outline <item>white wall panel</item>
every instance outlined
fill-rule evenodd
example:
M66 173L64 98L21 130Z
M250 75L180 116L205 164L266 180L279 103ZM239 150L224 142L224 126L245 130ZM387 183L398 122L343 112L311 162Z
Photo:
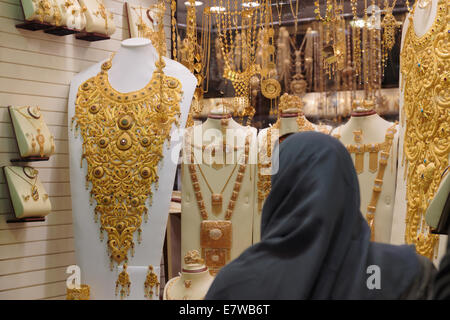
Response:
M89 42L78 40L72 35L61 37L50 35L40 31L34 32L15 28L15 25L23 21L23 15L19 0L0 0L0 166L10 165L10 159L18 157L18 151L7 108L10 105L20 106L31 105L40 106L47 125L55 137L56 152L49 161L32 163L39 171L40 178L44 185L52 203L52 212L44 222L7 223L7 219L14 218L4 177L0 169L0 299L65 299L66 266L76 264L74 251L68 158L67 98L70 81L75 74L108 57L120 48L120 42L129 37L127 16L123 0L105 0L105 6L113 12L116 27L116 31L108 41ZM164 23L168 45L170 50L170 8L167 7ZM130 2L145 6L155 2L154 0L135 0Z

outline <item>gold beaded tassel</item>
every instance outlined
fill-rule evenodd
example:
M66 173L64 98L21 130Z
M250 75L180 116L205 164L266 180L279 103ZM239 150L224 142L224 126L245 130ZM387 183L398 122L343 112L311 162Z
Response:
M148 266L148 271L144 285L144 294L145 298L152 299L153 299L153 294L156 293L156 296L160 295L159 294L160 282L158 281L158 277L156 273L155 274L154 269L152 265ZM153 289L156 289L154 293Z
M130 292L130 288L131 284L129 276L126 270L127 270L127 265L126 262L123 266L123 270L118 276L116 283L115 295L117 296L119 292L119 288L120 290L120 298L123 299L128 296L129 296Z

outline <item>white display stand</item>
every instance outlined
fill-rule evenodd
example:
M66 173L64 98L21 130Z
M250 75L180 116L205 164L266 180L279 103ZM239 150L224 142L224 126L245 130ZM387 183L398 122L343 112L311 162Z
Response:
M236 258L246 249L252 245L253 241L252 231L255 211L256 183L257 178L256 173L257 129L250 127L243 127L230 118L228 128L232 130L240 130L251 136L249 151L249 161L243 179L232 217L232 235L231 260ZM200 230L202 219L196 198L188 166L183 160L182 169L182 189L181 244L181 258L185 256L188 251L195 250L201 252L200 237ZM196 167L197 176L206 210L209 215L208 220L224 220L226 210L232 193L238 170L232 174L235 162L220 168L214 168L204 163L200 165L211 186L215 192L219 192L226 182L228 178L232 175L227 186L223 192L223 204L219 212L213 210L211 200L211 193L204 179ZM221 141L221 119L208 118L202 125L189 128L195 137L194 144L200 146L203 142L196 138L199 136L204 138L203 144L208 146L211 142L208 132ZM242 148L235 153L235 159L240 159L244 152L243 143ZM190 147L186 147L184 150L191 151ZM186 132L185 138L191 134ZM198 157L197 161L202 161ZM216 140L215 144L220 142Z
M405 236L406 200L406 186L405 167L402 161L399 161L396 192L396 199L394 207L394 211L391 241L394 244L401 244L405 243ZM431 2L426 8L420 8L420 6L416 6L415 12L413 17L414 29L416 35L420 37L426 34L430 29L435 21L438 4L438 0L431 0ZM403 110L404 96L400 86L399 103L400 113L399 136L399 154L398 158L401 160L403 157L403 153L404 137L406 121ZM438 252L438 257L434 261L436 264L445 253L446 248L447 236L440 236ZM404 39L409 26L409 13L404 21L402 33L401 46L403 48ZM399 83L402 84L402 75L400 71Z
M61 25L67 27L71 29L80 30L84 29L86 25L86 20L85 15L82 11L81 7L77 0L73 0L69 1L65 0L52 0L55 2L56 6L55 10L59 10L61 14Z
M381 190L376 207L374 222L374 230L375 234L374 241L386 243L390 243L395 196L397 168L398 140L398 131L394 136L390 152L388 162L384 172L383 181ZM353 132L355 131L362 130L362 137L361 144L369 144L384 143L387 130L395 124L383 119L377 114L358 116L357 112L354 111L349 121L345 124L333 130L332 135L340 136L339 140L345 145L356 145ZM367 213L367 208L372 197L374 182L378 171L373 173L369 171L369 152L364 152L364 170L358 176L361 199L360 206L361 213L365 217ZM378 162L381 156L381 149L378 153ZM355 160L355 154L351 153L352 159Z
M75 242L76 260L81 270L82 283L88 284L91 289L91 299L120 299L120 296L115 296L115 281L122 268L115 268L112 273L109 268L110 261L107 251L106 239L102 243L99 238L99 224L94 221L94 205L89 205L90 191L85 188L87 162L83 159L83 167L80 169L80 158L82 154L82 137L69 130L70 174L73 220ZM158 166L159 182L159 190L153 190L153 206L147 205L149 214L148 222L141 225L142 233L142 244L136 243L134 257L130 257L127 270L131 281L131 286L129 299L144 299L144 284L149 264L152 265L159 279L161 257L174 179L181 145L182 136L173 126L170 147L165 142L164 157ZM123 93L140 90L146 86L152 77L158 56L156 51L148 39L138 38L131 38L122 42L122 46L112 60L112 66L108 73L111 86L118 91ZM182 84L183 97L180 106L180 128L183 128L186 122L191 102L197 82L195 77L182 65L172 60L164 58L166 65L164 69L165 75L177 78ZM75 112L75 101L79 86L85 81L95 76L100 72L103 61L96 64L75 76L71 83L68 106L68 114L69 128Z
M91 33L97 33L107 35L109 36L115 33L116 28L113 14L106 9L103 0L79 0L80 4L87 9L85 12L86 22L86 26L85 31Z

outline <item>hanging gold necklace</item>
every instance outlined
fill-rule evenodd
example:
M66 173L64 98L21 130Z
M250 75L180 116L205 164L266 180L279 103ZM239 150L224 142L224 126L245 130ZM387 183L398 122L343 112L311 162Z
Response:
M86 184L92 183L91 197L96 200L95 216L100 215L100 234L106 230L108 237L108 247L110 251L111 269L115 260L119 264L128 259L128 250L133 255L134 243L133 234L138 230L138 242L140 242L142 215L147 219L147 199L152 200L152 185L158 182L158 165L163 157L164 143L170 140L170 133L173 125L178 125L182 92L181 84L178 79L164 75L163 70L165 64L160 53L156 65L156 69L150 82L141 90L127 93L121 93L112 88L108 79L108 71L111 66L111 61L104 63L99 74L87 80L79 87L73 120L83 139L83 151L82 158L88 162ZM162 32L162 23L159 30Z
M449 4L447 0L438 0L435 21L427 33L420 37L415 34L413 18L416 4L409 17L409 25L405 35L404 43L401 53L401 69L402 79L401 88L404 95L403 108L406 120L403 151L403 162L405 167L407 207L405 239L408 244L415 244L417 252L431 259L439 239L438 235L431 234L429 228L425 222L425 213L429 202L434 196L439 186L441 179L440 173L448 166L448 158L450 150L450 142L448 138L450 134L449 83L450 83L449 60L450 45L449 38Z

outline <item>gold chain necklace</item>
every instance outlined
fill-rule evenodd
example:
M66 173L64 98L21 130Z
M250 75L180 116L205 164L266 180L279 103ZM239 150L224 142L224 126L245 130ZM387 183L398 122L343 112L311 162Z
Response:
M38 177L38 170L35 169L30 167L23 167L23 172L25 176L29 179L35 179L31 182L16 172L11 168L10 170L13 174L21 179L31 186L30 194L28 195L22 195L22 197L24 201L28 201L31 197L34 201L38 201L40 197L37 186L36 185ZM26 169L28 168L32 170L31 174L27 174ZM48 199L48 195L46 193L43 197L44 200Z
M405 239L408 244L415 244L418 253L431 259L438 243L438 235L431 234L429 228L425 222L425 213L429 201L434 197L441 180L440 174L448 165L448 157L450 150L450 142L448 138L450 133L449 90L450 77L449 10L449 4L447 0L439 0L435 20L432 26L423 36L419 37L415 34L413 18L416 4L409 17L409 25L405 35L404 43L401 53L401 68L402 79L401 88L404 95L403 109L406 120L403 151L403 162L405 167L407 208L406 221Z
M216 274L230 259L230 255L232 243L232 224L231 220L234 210L236 202L238 198L248 162L251 135L247 134L245 142L244 163L239 164L239 160L234 169L239 167L233 189L225 214L225 220L210 220L208 215L200 188L196 171L196 166L193 162L194 158L193 148L191 148L190 157L190 163L188 166L192 183L198 206L202 219L200 231L200 243L202 250L202 256L205 260L205 263L212 275ZM212 204L217 200L212 198ZM230 180L235 169L229 178ZM222 198L219 202L222 203ZM197 165L199 169L201 168Z
M180 114L180 104L182 93L180 80L164 75L163 70L165 64L160 53L151 81L142 90L126 93L121 93L112 88L109 82L107 72L111 66L111 61L104 63L100 73L84 82L79 88L76 103L74 120L83 140L83 150L82 159L86 159L88 165L86 183L92 182L91 199L96 199L95 216L100 215L100 236L106 230L108 237L108 247L110 251L111 269L115 260L118 264L128 260L128 250L133 256L134 246L133 234L138 230L138 243L140 240L142 214L147 221L147 211L146 202L149 198L151 203L153 193L151 189L153 184L158 182L158 165L163 157L164 143L170 140L170 132L174 124L178 126L178 118ZM162 32L162 23L159 30Z

